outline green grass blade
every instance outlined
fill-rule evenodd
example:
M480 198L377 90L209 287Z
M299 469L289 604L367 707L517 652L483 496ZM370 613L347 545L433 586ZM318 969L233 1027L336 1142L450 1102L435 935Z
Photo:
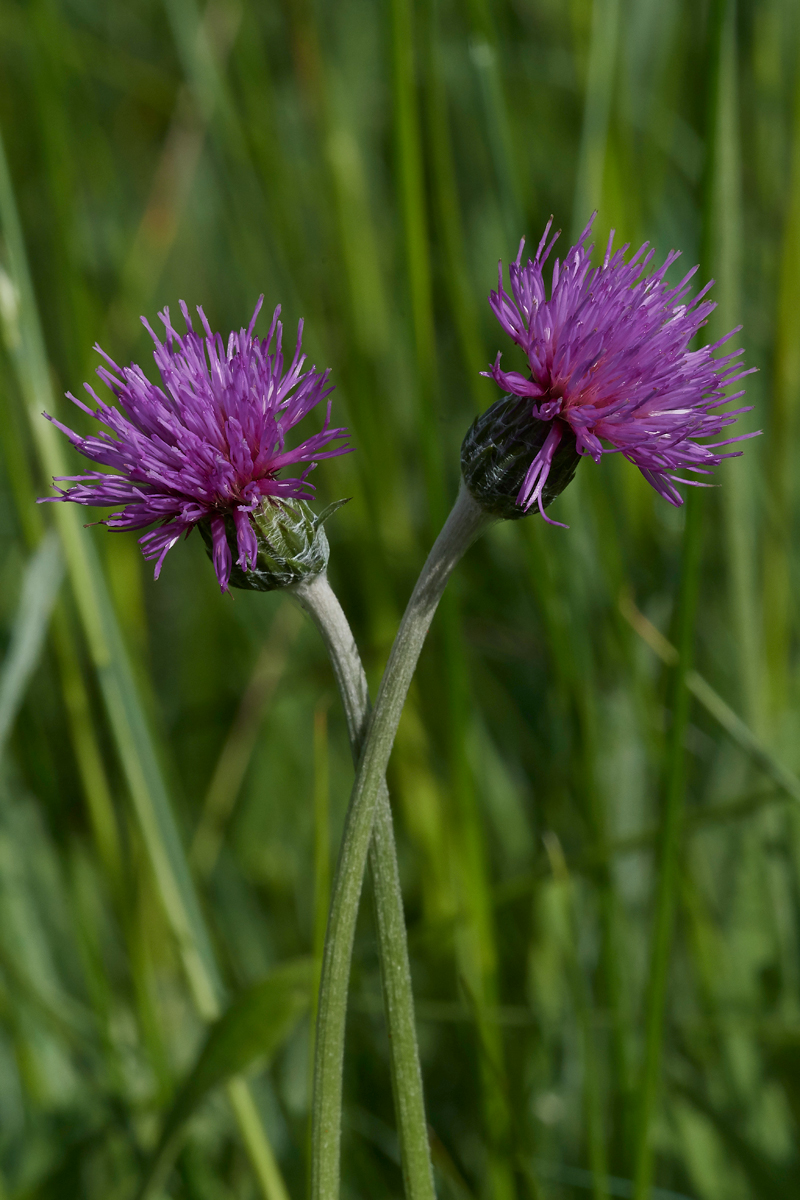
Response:
M677 641L678 657L672 681L672 717L667 758L667 774L658 851L659 859L655 903L655 913L646 1001L644 1058L638 1100L635 1158L635 1200L648 1200L652 1170L651 1126L660 1086L667 980L676 904L679 842L685 799L685 738L689 715L689 693L685 683L693 658L694 625L697 608L702 531L702 494L690 488L685 505L685 525L677 619Z
M208 877L214 869L224 838L225 832L252 757L266 712L285 670L290 650L302 624L302 619L294 606L284 601L275 616L248 684L242 696L237 713L221 752L208 787L190 849L190 862L202 877Z
M590 44L585 92L584 110L572 218L573 237L580 233L594 210L601 207L606 157L606 148L613 95L618 44L620 0L593 0Z
M800 779L772 754L768 748L753 731L696 670L692 669L686 673L686 687L696 699L754 763L793 799L800 800ZM673 666L678 662L678 651L638 609L627 594L623 594L618 605L624 617L665 664Z
M470 0L468 5L471 27L470 54L478 79L486 129L487 141L497 180L506 235L508 242L507 252L515 250L524 231L524 215L516 166L511 122L500 69L500 54L492 7L488 0Z
M27 565L23 579L18 611L12 631L9 647L0 669L0 764L11 728L24 697L28 682L40 658L53 608L64 573L64 565L57 536L52 532L45 537Z
M693 668L695 631L700 579L704 499L701 490L689 487L684 509L685 519L676 621L677 660L673 673L671 693L671 724L668 737L665 787L658 852L654 921L645 1007L645 1046L638 1102L635 1155L635 1200L647 1200L653 1168L651 1129L660 1089L668 974L672 947L678 884L680 833L685 803L686 777L686 737L690 708L690 693L686 683ZM719 217L714 204L724 200L718 182L720 174L729 181L735 166L735 118L725 112L735 100L735 41L730 24L735 20L735 0L718 0L712 11L710 47L710 78L707 151L708 157L705 184L705 276L713 272L715 247L712 232ZM731 285L735 282L735 262L727 263Z
M272 1057L288 1037L309 1006L314 978L314 964L312 959L300 959L281 965L263 980L236 996L227 1010L210 1028L194 1064L177 1093L164 1122L156 1149L145 1169L139 1200L151 1195L164 1178L173 1160L181 1133L186 1123L211 1090L250 1067L254 1061Z
M424 183L422 147L415 77L415 55L413 13L410 0L391 0L395 136L399 199L405 233L407 274L417 367L415 383L418 398L417 431L421 447L432 529L440 526L444 519L446 508L441 448L439 443L437 414L440 401L432 292L432 275Z
M742 321L742 256L744 243L741 154L740 147L736 5L730 2L722 31L716 84L715 127L711 140L713 160L710 166L707 266L716 281L713 294L717 307L709 318L707 340L714 343ZM755 536L754 520L757 507L752 480L756 459L752 453L719 472L725 522L734 640L738 662L739 688L746 720L758 727L761 689L760 616L756 585ZM727 344L724 353L729 353L735 346L735 340ZM756 423L746 416L747 429Z
M780 251L778 302L775 322L774 369L769 433L768 518L763 581L765 644L769 709L774 714L781 714L790 699L790 677L792 618L790 514L797 503L797 439L800 408L800 340L797 333L797 314L800 309L800 50L795 52L795 90L791 129L791 168L783 233Z
M600 1084L600 1069L596 1045L596 1031L593 1021L592 1005L582 967L578 956L579 922L577 899L560 843L555 834L545 834L545 844L553 876L559 886L567 912L566 924L570 943L565 948L572 993L581 1034L588 1147L591 1167L591 1186L594 1200L609 1200L608 1166L603 1114L603 1101Z
M456 167L449 125L448 100L444 83L439 29L437 0L428 0L424 6L423 43L425 48L426 110L433 198L437 217L437 232L445 258L445 282L471 392L476 408L483 409L493 400L492 386L480 373L486 369L488 360L479 330L475 292L468 277L466 245L459 201ZM518 223L515 236L522 236L522 226Z

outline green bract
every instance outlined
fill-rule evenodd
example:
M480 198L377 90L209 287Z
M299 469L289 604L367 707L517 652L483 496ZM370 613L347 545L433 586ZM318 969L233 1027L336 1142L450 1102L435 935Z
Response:
M518 497L532 462L540 451L551 428L551 422L531 418L531 402L516 396L506 395L493 404L473 422L464 439L461 451L461 467L464 483L486 513L499 518L514 520L524 517L531 511L521 506ZM545 509L571 482L581 457L577 451L575 437L565 424L564 434L554 456L542 495L542 505Z
M347 502L346 498L333 502L317 516L305 501L294 499L290 500L266 499L261 508L249 514L258 545L257 561L246 573L235 563L238 552L233 517L225 515L226 536L234 559L229 581L230 587L263 592L286 588L323 572L327 566L330 549L322 523ZM209 521L201 521L199 526L208 554L212 557L212 537Z

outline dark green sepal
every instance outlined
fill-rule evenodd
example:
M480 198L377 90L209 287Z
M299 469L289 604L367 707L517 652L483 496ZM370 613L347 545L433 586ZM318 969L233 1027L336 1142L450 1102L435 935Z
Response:
M237 564L238 550L233 516L225 515L226 535L233 559L229 587L264 592L286 588L323 572L327 566L330 548L323 524L333 513L347 503L348 499L338 500L328 505L320 514L316 514L305 501L297 499L288 500L267 500L249 517L259 545L256 564L245 573ZM214 554L210 522L202 521L199 526L209 558Z
M474 421L463 440L461 452L461 468L464 482L471 494L488 514L504 519L515 520L539 511L537 505L526 512L517 502L517 497L531 463L541 449L553 423L531 417L531 401L508 394L497 401ZM577 452L575 436L567 424L563 423L562 440L554 456L548 478L543 489L542 504L546 508L571 482L582 456Z

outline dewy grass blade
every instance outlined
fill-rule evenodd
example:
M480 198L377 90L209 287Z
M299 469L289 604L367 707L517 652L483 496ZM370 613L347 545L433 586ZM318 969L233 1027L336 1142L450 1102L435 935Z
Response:
M0 761L1 765L6 743L32 674L39 660L56 597L63 577L64 565L57 536L52 532L47 534L27 565L23 578L19 607L12 631L10 644L0 670Z
M70 505L56 505L54 517L62 542L70 580L139 824L166 912L178 945L198 1012L208 1021L220 1016L224 991L156 754L92 541L82 530L78 513ZM4 323L15 322L7 341L16 348L13 356L44 477L67 474L55 426L41 418L42 407L56 411L42 333L5 151L0 140L0 220L11 267L9 277L17 295L5 298ZM241 1095L244 1084L234 1082L232 1099L267 1200L284 1200L287 1194L279 1175L257 1166L259 1153L274 1168L274 1159L264 1132L251 1110L253 1097Z

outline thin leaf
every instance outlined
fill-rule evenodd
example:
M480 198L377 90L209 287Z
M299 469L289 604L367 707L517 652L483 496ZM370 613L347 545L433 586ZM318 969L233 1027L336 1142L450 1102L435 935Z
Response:
M219 1020L212 1025L194 1066L179 1090L165 1121L157 1147L146 1169L138 1200L144 1200L162 1182L178 1148L180 1136L187 1121L212 1090L248 1068L258 1059L271 1058L286 1040L309 1007L315 971L313 958L301 958L279 967L263 980L240 993Z
M693 669L686 673L686 688L740 748L784 791L795 800L800 801L800 779L774 757L750 728L698 672ZM636 606L628 593L622 593L619 602L620 611L633 628L666 665L674 665L677 660L677 650Z
M19 604L7 653L0 672L0 762L12 726L23 700L30 679L40 657L50 618L64 571L64 564L57 535L51 531L45 537L26 567Z

